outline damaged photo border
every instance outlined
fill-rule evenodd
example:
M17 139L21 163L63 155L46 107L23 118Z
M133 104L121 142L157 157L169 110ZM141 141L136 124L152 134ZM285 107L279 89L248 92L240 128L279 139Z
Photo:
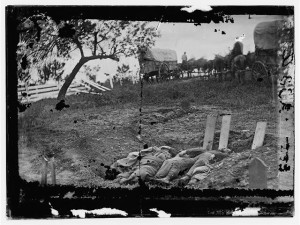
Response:
M41 186L35 183L29 183L20 178L18 167L18 132L17 90L17 76L13 76L17 71L16 52L19 36L17 28L20 22L17 18L20 14L29 15L36 13L44 13L56 19L87 18L91 19L116 20L175 22L184 22L199 25L208 21L219 21L226 16L254 14L259 15L280 15L294 17L294 6L211 6L212 10L204 12L199 10L190 13L180 10L185 6L75 6L10 6L6 7L6 92L7 114L6 119L7 125L6 141L7 139L6 156L7 170L6 175L7 179L7 217L12 219L33 218L72 218L71 209L87 209L82 212L87 217L145 217L145 209L158 208L174 214L179 217L202 217L231 216L238 211L249 211L249 215L253 215L250 211L254 211L256 216L275 216L290 217L294 215L294 168L295 142L294 121L295 59L293 49L291 54L281 59L279 67L280 71L277 83L278 113L278 127L280 135L278 141L278 189L250 189L194 190L182 188L174 188L167 190L157 188L153 190L141 186L132 190L123 189L93 188L69 186ZM127 213L120 210L113 216L97 214L100 208L107 207L117 209L124 209ZM51 205L59 205L59 216L54 210ZM63 198L68 193L75 193L72 198ZM26 200L21 200L23 195L27 196ZM285 46L280 50L285 51ZM29 210L35 212L29 214Z

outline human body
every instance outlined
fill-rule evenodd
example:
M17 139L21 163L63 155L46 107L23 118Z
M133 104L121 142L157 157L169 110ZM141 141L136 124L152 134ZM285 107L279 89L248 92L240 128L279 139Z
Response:
M226 157L227 157L228 149L224 149L225 152L221 152L224 150L217 150L219 151L214 150L208 151L204 153L200 154L197 160L194 164L189 170L185 176L180 179L180 183L181 183L185 184L191 180L191 183L194 183L197 178L195 177L194 176L200 173L206 173L206 175L207 175L212 167L210 164L213 162L216 162L221 160ZM202 178L204 177L203 175Z
M157 181L165 183L169 183L172 180L178 177L179 173L192 167L197 160L200 156L199 154L204 152L205 150L201 148L194 148L192 149L184 150L178 154L173 158L166 160L161 167L155 176L156 180Z
M121 163L124 167L124 162L127 162L127 164L130 168L118 175L118 178L120 178L120 183L125 183L131 181L137 181L138 177L139 177L143 180L148 180L149 178L154 176L161 166L165 160L171 158L173 155L172 151L175 150L172 148L167 146L163 146L159 148L157 147L151 147L147 149L142 150L141 153L141 157L139 162L138 157L134 163L131 156L130 158L129 156L129 160L125 160L119 161L119 165Z

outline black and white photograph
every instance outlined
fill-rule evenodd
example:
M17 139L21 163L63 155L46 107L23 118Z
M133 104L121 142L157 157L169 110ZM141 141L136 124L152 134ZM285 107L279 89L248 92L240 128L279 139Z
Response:
M5 33L6 167L6 181L3 185L6 190L6 218L10 220L21 219L74 219L101 218L210 217L294 217L294 206L295 174L295 4L254 5L195 4L143 5L109 5L89 5L84 5L19 5L5 4Z

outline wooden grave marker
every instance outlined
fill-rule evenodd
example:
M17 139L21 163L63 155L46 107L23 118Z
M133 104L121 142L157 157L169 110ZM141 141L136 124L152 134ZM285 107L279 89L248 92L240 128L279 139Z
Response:
M212 150L214 135L215 131L215 127L217 118L217 115L208 115L207 118L205 133L203 144L203 148L207 150L207 151Z
M251 149L256 149L257 147L261 147L263 145L265 134L267 123L268 122L258 122L256 127L255 134Z
M42 186L47 185L47 172L48 162L46 158L43 158L42 174L41 180L41 184Z
M256 157L250 162L249 167L249 188L252 189L267 189L267 167L265 163L259 158Z
M224 115L222 118L221 132L220 133L219 145L218 149L220 150L221 149L227 148L228 144L229 135L231 119L231 115Z
M56 177L55 168L55 164L54 157L52 157L50 163L51 177L52 184L55 185L56 183Z
M43 156L42 171L41 184L42 186L46 186L47 184L47 178L48 168L48 164L50 165L51 178L51 182L54 186L56 183L56 179L55 164L54 157L51 158L50 161L49 160L44 157ZM49 161L49 164L48 162Z

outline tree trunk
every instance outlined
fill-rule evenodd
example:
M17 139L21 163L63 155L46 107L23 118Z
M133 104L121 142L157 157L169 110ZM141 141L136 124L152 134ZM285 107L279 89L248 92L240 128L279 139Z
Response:
M95 60L97 59L101 60L102 59L109 59L117 61L119 61L120 60L113 55L107 55L101 56L103 55L92 55L94 56L85 57L81 58L72 71L66 78L64 83L61 88L58 94L57 100L60 101L65 99L65 96L68 89L72 82L82 66L83 65L87 62L91 60Z
M60 90L58 94L57 100L60 101L65 99L65 96L68 89L72 82L82 66L87 60L81 59L80 60L76 65L70 74L66 77L65 81Z

